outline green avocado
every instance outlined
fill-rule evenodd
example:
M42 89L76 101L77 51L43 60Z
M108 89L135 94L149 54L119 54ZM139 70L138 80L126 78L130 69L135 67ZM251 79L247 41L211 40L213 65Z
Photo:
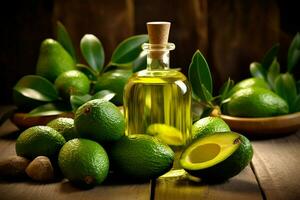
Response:
M230 91L230 92L229 96L236 92L237 91L241 89L243 89L251 87L258 87L262 88L269 89L269 87L266 81L265 82L262 78L252 77L250 78L248 78L241 81L236 84Z
M126 177L129 177L138 180L147 180L158 177L164 174L170 170L173 164L174 157L174 153L170 147L162 142L158 139L154 137L147 135L139 134L134 135L126 136L123 137L113 145L110 151L110 158L115 171L116 172Z
M105 73L101 76L98 79L95 85L94 89L96 92L102 90L109 90L117 94L116 95L111 101L115 104L118 105L122 105L123 103L123 94L124 88L128 80L131 76L132 75L132 71L130 70L116 69L118 70L112 70Z
M114 142L120 139L124 135L125 129L125 121L124 117L117 106L112 103L111 102L99 99L95 99L90 101L89 101L84 104L78 108L75 114L74 124L80 136L80 137L90 139L98 142L102 144Z
M227 113L232 116L245 117L268 117L287 114L289 111L288 103L276 94L270 90L264 88L254 87L239 90L233 94L230 98L229 102L225 105Z
M192 134L193 140L218 132L226 132L231 131L229 126L228 126L224 120L218 117L213 117L209 116L201 119L195 122L192 126Z
M79 135L74 125L74 119L70 118L61 117L54 119L48 123L47 122L47 126L52 128L56 130L58 132L64 137L66 141L76 138L79 138Z
M96 142L86 139L80 139L76 138L66 142L59 152L58 161L59 166L65 178L66 178L71 182L81 187L88 188L101 184L106 178L108 174L109 170L109 159L106 152L102 146Z
M90 81L86 75L82 72L77 70L72 70L61 73L55 81L55 86L57 90L62 98L69 101L71 95L84 95L89 93L90 89Z
M36 70L36 74L42 76L46 78L52 82L54 82L57 77L62 73L71 70L75 69L75 63L73 59L65 49L56 40L50 39L45 39L42 43L40 49L39 57L38 58Z

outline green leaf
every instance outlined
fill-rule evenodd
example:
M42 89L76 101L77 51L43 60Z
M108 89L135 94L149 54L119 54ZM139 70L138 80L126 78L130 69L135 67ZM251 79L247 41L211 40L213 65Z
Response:
M36 108L30 111L27 115L31 117L36 116L45 116L56 115L61 114L65 112L69 112L71 111L70 107L66 104L62 102L55 102L53 103L49 103L39 106Z
M91 81L97 81L97 75L95 71L91 68L85 65L81 64L76 64L76 68L80 71L84 73Z
M71 95L70 99L71 107L72 105L72 110L75 111L82 105L87 102L94 99L104 99L102 100L108 101L112 99L116 94L108 90L101 90L93 95L93 96L88 94L82 95Z
M105 66L111 68L111 67L115 67L121 69L126 69L131 70L133 65L132 66L133 63L120 64L118 63L111 63L111 65L109 66Z
M300 95L296 95L298 96L295 98L290 111L292 113L296 112L300 112Z
M92 99L92 96L88 94L84 94L86 95L71 95L70 97L70 101L72 109L75 112L76 111L78 107L79 107L88 101Z
M278 76L279 76L280 72L280 66L276 58L275 57L270 67L269 68L267 75L267 78L268 82L272 89L276 88L275 87L275 81Z
M300 94L300 81L299 79L296 83L297 93L298 94Z
M293 39L293 40L290 45L288 52L287 60L287 64L288 72L291 72L295 66L299 63L300 59L300 35L298 32Z
M223 114L228 114L228 110L227 107L228 109L228 104L231 100L233 98L229 97L225 99L221 102L220 107L220 109Z
M287 102L290 107L292 106L297 95L297 91L295 81L292 75L288 73L284 73L286 74L281 74L276 78L275 83L275 92Z
M77 61L77 58L73 44L69 34L63 24L59 21L57 21L57 36L57 40L64 48L72 57L75 62Z
M135 72L145 69L147 65L147 53L146 51L142 51L138 57L139 58L135 59L132 65L132 71Z
M292 112L300 112L300 95L298 95L295 99L292 106L291 111Z
M92 99L101 99L107 101L109 101L117 94L109 90L102 90L98 92L92 96Z
M295 50L291 56L290 59L288 66L288 72L291 72L298 63L299 65L300 57L300 50Z
M201 85L204 96L206 102L208 102L212 100L213 99L212 95L206 88L202 83Z
M138 57L142 50L141 45L144 43L148 42L148 35L137 35L128 38L120 43L114 51L111 59L111 63L116 64L124 64L132 62Z
M193 91L192 94L192 99L198 102L199 102L202 100L197 96L196 95Z
M84 35L80 42L80 46L82 54L86 61L95 71L99 73L102 71L104 63L105 57L103 47L99 39L95 36L91 34L87 34L85 35Z
M225 98L221 103L222 105L226 104L231 101L231 97L227 97L229 98Z
M188 76L189 76L189 80L191 84L193 92L198 98L205 101L207 98L207 92L210 93L210 97L212 93L212 80L210 70L208 65L205 59L198 49L194 54L191 63L189 67ZM207 91L203 91L203 88L207 89L205 90Z
M221 98L221 102L228 97L230 91L233 87L234 85L234 81L229 78L228 79L223 85L221 88L219 94L220 92Z
M266 71L260 63L256 62L252 62L250 65L250 72L253 77L262 78L266 80Z
M277 57L279 51L279 47L280 47L279 43L277 43L273 45L266 53L263 58L261 62L263 68L267 71L275 58Z
M21 94L26 97L37 100L47 102L53 101L58 99L58 93L53 84L49 81L43 77L35 75L26 75L20 79L14 87L13 89Z

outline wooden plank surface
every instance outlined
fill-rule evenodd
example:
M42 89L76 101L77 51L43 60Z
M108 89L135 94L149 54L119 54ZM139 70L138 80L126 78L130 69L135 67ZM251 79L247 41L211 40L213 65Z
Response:
M290 136L274 139L256 141L252 142L255 152L254 157L252 161L255 172L265 196L267 200L268 199L296 200L300 199L300 130L296 134L288 135Z
M76 200L116 200L120 199L137 200L145 200L150 199L151 186L150 182L148 183L133 183L115 182L109 181L100 186L98 186L90 190L81 190L73 186L66 180L57 183L43 184L33 182L29 180L17 182L11 182L5 181L0 179L0 199L3 200L21 199L24 200L55 200L69 199ZM15 136L9 134L18 130L8 121L0 127L0 159L7 157L11 155L15 155Z
M193 182L186 179L178 180L159 179L156 182L154 197L155 200L166 200L164 199L178 200L212 199L232 200L235 199L255 200L262 199L262 196L254 175L250 167L248 165L240 174L224 183L212 185L206 185L202 183Z

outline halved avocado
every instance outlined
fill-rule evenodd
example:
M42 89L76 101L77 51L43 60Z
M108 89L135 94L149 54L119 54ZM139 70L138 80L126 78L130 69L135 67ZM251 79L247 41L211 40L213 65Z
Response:
M179 161L181 166L190 174L197 177L201 178L205 182L220 182L230 178L238 174L248 165L252 158L253 154L253 150L250 141L245 137L237 133L233 132L226 132L224 133L216 133L196 140L184 150Z

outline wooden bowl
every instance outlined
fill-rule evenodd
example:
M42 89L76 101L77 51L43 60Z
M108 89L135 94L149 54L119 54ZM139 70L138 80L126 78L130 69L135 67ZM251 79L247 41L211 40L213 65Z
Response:
M239 132L246 135L257 135L255 136L271 135L289 134L290 133L295 132L300 129L300 112L295 113L286 115L270 117L256 118L252 118L234 117L226 115L220 115L220 116L230 127L233 131Z
M41 125L45 125L52 120L59 117L66 117L73 118L74 116L75 115L71 112L65 112L67 113L63 113L55 115L42 116L38 116L30 117L25 113L14 113L12 117L10 118L11 120L18 128L23 129L28 128L32 126Z

